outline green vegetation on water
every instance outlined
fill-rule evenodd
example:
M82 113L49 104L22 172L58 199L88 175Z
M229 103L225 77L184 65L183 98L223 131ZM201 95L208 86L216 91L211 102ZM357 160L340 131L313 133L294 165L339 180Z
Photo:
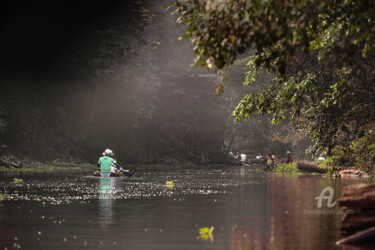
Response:
M0 201L4 200L5 198L6 200L6 195L4 195L0 193Z
M18 184L23 182L23 179L15 178L13 178L13 182Z
M297 168L297 163L289 163L287 164L283 163L285 164L280 164L276 166L273 170L273 172L285 174L308 175L323 175L320 173L316 173L306 172L301 170ZM332 174L333 173L329 172L324 175L328 175L331 176Z
M288 173L299 174L303 174L303 172L297 168L297 163L290 163L286 164L280 164L276 166L273 170L274 172L281 173Z

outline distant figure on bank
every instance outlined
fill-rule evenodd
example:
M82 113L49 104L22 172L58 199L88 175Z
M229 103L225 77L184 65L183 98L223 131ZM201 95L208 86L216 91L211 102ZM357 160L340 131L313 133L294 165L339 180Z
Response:
M266 163L267 159L266 160L266 155L264 154L260 154L256 156L256 159L262 162L262 163Z
M286 158L285 163L289 164L287 163L293 163L293 160L291 154L290 156L290 151L287 151L287 160Z
M114 155L111 149L106 149L102 157L100 157L98 162L99 170L99 171L104 172L114 172L113 169L117 164L114 158L113 159Z
M262 156L263 162L264 163L268 162L267 161L267 156L264 152L261 156Z
M233 152L229 152L230 159L231 158L236 158Z
M235 157L235 159L240 159L240 154L237 150Z
M267 162L267 167L273 167L274 165L274 156L270 153L269 152L266 156L266 161L267 159L266 164Z
M247 155L243 153L241 153L239 159L240 161L245 162L247 158Z

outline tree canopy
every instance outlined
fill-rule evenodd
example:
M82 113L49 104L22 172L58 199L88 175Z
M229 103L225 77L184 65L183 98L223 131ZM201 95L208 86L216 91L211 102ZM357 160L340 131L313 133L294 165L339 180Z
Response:
M315 150L325 148L331 155L334 148L347 156L346 164L364 164L356 158L360 152L368 152L363 160L367 162L373 162L375 154L374 133L371 128L375 121L375 105L374 59L375 1L359 1L347 0L337 1L289 0L285 1L267 0L223 0L211 1L189 0L177 0L172 4L179 16L177 22L185 27L182 38L191 39L195 46L194 50L196 55L195 63L207 68L215 67L224 71L232 64L240 54L250 51L253 55L248 64L249 68L245 84L251 85L264 68L275 77L267 83L262 90L255 90L244 97L233 113L238 120L261 114L273 113L273 123L288 117L294 121L297 127L308 133L311 138L316 141Z

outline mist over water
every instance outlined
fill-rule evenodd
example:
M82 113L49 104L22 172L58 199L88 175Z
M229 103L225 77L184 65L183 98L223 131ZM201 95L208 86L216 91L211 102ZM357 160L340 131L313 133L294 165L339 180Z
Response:
M4 4L0 18L1 35L0 44L0 158L16 162L24 161L30 167L19 170L0 168L0 248L45 249L299 249L311 248L334 249L336 240L341 239L338 201L332 214L313 214L318 211L316 198L324 187L333 187L335 202L344 186L364 182L359 179L341 179L323 175L284 175L265 170L258 164L241 164L228 154L246 154L250 162L260 154L270 153L281 161L291 150L294 161L305 158L305 151L312 144L303 132L296 131L287 119L277 126L270 124L271 114L236 122L231 114L242 98L248 94L263 89L274 76L263 72L252 86L243 85L252 51L241 55L226 72L223 93L219 96L215 91L224 78L218 71L191 67L195 57L191 42L180 38L183 28L176 25L176 17L166 7L172 0L139 0L72 2L66 1L20 1ZM135 178L102 178L93 176L98 159L107 147L113 150L119 164L133 173ZM51 170L53 166L65 166L63 170ZM86 166L77 171L67 166ZM202 230L214 230L212 235L202 233Z
M9 3L7 15L3 16L4 33L1 81L0 108L6 112L0 112L0 138L3 154L38 160L43 162L57 160L95 163L98 155L107 147L114 150L120 162L141 163L160 163L191 162L198 164L223 161L229 151L246 150L254 155L270 150L282 153L293 146L290 142L278 144L268 143L274 139L271 131L275 131L266 119L250 123L233 123L231 113L245 93L242 84L245 75L235 70L246 67L244 63L235 67L222 96L217 96L214 92L221 77L213 71L190 67L194 57L191 43L186 40L178 41L182 27L177 27L175 17L165 8L171 1L127 1L119 3L112 1L105 2L95 1L89 5L83 4L72 5L66 2L43 5L39 3ZM296 150L305 151L297 145Z

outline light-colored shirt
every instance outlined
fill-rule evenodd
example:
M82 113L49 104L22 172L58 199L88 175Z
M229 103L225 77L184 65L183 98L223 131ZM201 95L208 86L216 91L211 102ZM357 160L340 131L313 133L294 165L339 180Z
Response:
M247 158L246 154L241 154L240 156L240 160L244 162L244 160L245 162Z
M100 171L107 172L111 171L111 163L114 164L116 163L114 159L108 156L103 156L99 159L98 164L100 164Z

